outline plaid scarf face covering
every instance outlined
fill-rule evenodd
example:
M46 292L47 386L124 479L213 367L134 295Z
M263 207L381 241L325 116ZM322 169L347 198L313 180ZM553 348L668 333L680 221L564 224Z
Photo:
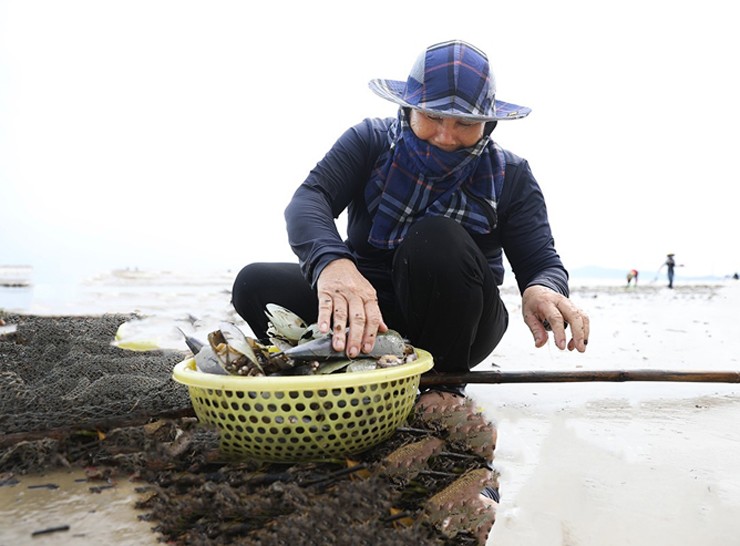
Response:
M398 117L389 130L390 149L379 156L366 188L365 197L369 213L374 217L368 240L376 248L393 249L401 243L413 223L426 216L443 216L452 218L472 233L489 234L496 226L496 188L502 187L505 167L502 150L486 135L475 146L452 152L446 152L416 137L408 124L404 110L400 108ZM489 156L494 153L494 162Z

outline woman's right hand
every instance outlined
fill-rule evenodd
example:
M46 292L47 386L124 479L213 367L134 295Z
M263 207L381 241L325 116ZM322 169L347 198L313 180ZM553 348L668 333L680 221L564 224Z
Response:
M352 260L341 258L331 262L322 270L317 281L318 301L318 322L321 333L328 333L333 322L333 348L338 351L346 351L348 358L356 358L361 352L368 353L372 350L378 332L385 332L389 329L383 320L378 303L376 290L359 271Z

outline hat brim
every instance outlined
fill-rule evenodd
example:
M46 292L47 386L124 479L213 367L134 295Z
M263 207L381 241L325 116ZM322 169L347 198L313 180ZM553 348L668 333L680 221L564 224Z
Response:
M406 107L412 108L424 112L433 112L440 115L438 110L431 110L420 108L405 101L403 97L405 91L406 83L401 81L382 79L374 79L369 82L369 87L374 93L382 98L400 105ZM462 113L449 114L449 116L463 118L472 121L480 121L482 122L504 120L520 119L526 117L531 112L530 108L498 100L495 100L495 115L491 116L481 116Z

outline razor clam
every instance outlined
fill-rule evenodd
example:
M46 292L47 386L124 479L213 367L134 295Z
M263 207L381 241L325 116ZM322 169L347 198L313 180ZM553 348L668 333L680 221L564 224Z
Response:
M347 357L344 351L337 351L332 348L332 334L328 333L317 339L304 343L283 351L284 355L295 360L316 360L343 359ZM362 354L362 358L377 358L384 355L392 355L403 357L413 350L398 333L391 329L384 333L378 334L375 344L371 352Z

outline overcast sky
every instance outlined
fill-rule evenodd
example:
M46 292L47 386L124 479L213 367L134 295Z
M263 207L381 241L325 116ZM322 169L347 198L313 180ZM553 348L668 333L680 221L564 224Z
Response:
M468 40L487 52L498 81L498 98L533 108L527 119L500 123L493 136L502 146L527 159L546 196L557 248L569 270L587 265L656 271L669 251L686 267L685 274L728 274L740 269L740 252L735 241L740 83L736 74L740 41L732 3L720 0L698 2L635 0L608 3L570 0L442 1L303 2L0 0L0 264L31 264L39 272L97 272L119 267L192 270L236 268L255 260L294 260L287 243L282 212L295 188L345 129L366 117L395 115L395 106L375 96L366 86L371 77L405 79L416 56L429 44L453 38Z

